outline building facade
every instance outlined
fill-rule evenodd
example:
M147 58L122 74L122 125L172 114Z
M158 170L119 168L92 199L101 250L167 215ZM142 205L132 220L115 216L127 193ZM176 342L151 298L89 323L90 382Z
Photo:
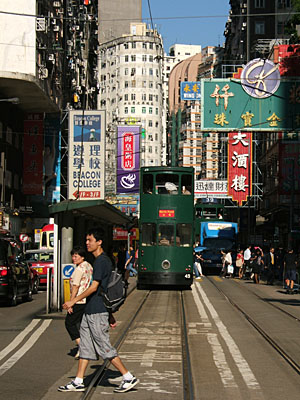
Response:
M140 166L161 165L163 144L162 131L163 101L162 76L163 48L161 36L155 31L146 28L146 24L139 24L131 23L131 34L114 39L100 45L99 60L99 66L100 86L98 104L98 108L106 110L107 125L106 142L106 191L107 195L115 193L116 187L117 125L141 125L143 130L140 145Z

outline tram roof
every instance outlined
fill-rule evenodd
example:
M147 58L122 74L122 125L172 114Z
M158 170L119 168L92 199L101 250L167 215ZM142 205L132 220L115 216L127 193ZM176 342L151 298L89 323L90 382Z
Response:
M112 205L104 200L66 200L49 206L49 211L50 215L69 211L76 215L95 218L100 221L104 221L108 222L112 224L119 225L125 224L132 221L132 219Z

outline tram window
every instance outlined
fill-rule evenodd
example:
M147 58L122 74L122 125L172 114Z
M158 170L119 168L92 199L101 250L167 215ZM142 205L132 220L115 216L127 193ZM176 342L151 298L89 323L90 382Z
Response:
M187 247L191 246L192 234L192 225L190 224L177 224L176 229L176 246L185 247Z
M169 194L176 195L178 194L179 180L179 176L174 174L157 174L156 177L156 193L161 194Z
M190 175L182 175L181 180L181 182L182 194L189 195L192 193L192 176Z
M161 246L171 246L174 240L174 226L172 225L165 224L163 225L159 225L158 230L158 244Z
M151 174L144 174L143 179L143 193L146 194L152 194L153 192L153 175Z
M153 223L143 223L141 229L142 227L142 233L141 231L142 237L142 246L152 246L156 244L156 225Z

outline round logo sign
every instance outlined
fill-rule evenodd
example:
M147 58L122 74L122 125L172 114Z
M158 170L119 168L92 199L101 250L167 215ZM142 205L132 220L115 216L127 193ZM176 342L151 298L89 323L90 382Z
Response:
M27 242L29 239L28 235L26 234L20 234L19 238L21 242Z
M280 84L280 73L278 69L279 65L275 65L272 61L268 60L260 59L254 59L249 62L244 68L241 74L241 83L243 88L251 97L258 98L265 98L269 97L276 92Z

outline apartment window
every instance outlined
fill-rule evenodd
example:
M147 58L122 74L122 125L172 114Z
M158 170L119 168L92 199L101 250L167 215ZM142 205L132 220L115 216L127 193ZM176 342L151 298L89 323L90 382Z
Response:
M129 73L129 69L127 68L125 68L124 73L126 75L130 74Z
M153 76L153 69L151 68L149 68L149 75L152 76Z
M143 81L143 88L146 88L147 86L147 81Z
M260 35L264 35L265 33L265 22L263 21L256 21L255 24L255 34Z
M265 0L255 0L255 8L264 8L265 6Z
M149 43L149 49L153 49L153 43Z
M153 108L151 107L149 107L149 114L152 114L153 112Z
M142 75L146 75L146 68L142 68Z
M149 101L151 101L152 103L153 99L153 94L149 94Z
M124 43L124 49L128 49L128 43Z
M152 153L152 146L149 146L148 151L150 153Z
M158 115L158 108L155 109L156 115Z
M142 101L146 101L146 93L142 93Z
M155 127L158 128L159 126L159 122L157 120L155 123Z
M131 71L131 76L134 76L136 73L136 68L132 68Z
M158 95L155 96L156 102L158 102Z
M149 62L153 62L153 56L151 55L149 55Z
M143 46L142 44L143 49L147 49L147 43L143 42Z
M147 61L147 55L142 55L142 61L145 62Z
M136 48L136 42L132 42L131 46L133 50L134 49Z
M129 60L129 56L127 55L125 55L125 62L128 62Z
M152 120L149 120L148 122L148 126L151 127L153 126L153 124Z
M145 114L146 114L146 107L142 107L142 113Z
M124 101L128 101L128 94L125 94L124 97Z
M153 88L153 82L151 81L149 81L149 88Z
M158 149L156 145L155 148L155 154L158 154Z
M133 93L131 95L131 100L134 101L136 100L136 95L137 94Z
M155 140L158 141L158 134L156 132L155 136Z
M124 113L127 114L128 114L128 107L125 107L124 109Z
M129 84L129 82L127 81L124 82L124 87L127 88L128 88Z
M134 62L136 61L136 55L131 55L131 61Z
M136 80L132 80L131 83L131 87L136 87Z

